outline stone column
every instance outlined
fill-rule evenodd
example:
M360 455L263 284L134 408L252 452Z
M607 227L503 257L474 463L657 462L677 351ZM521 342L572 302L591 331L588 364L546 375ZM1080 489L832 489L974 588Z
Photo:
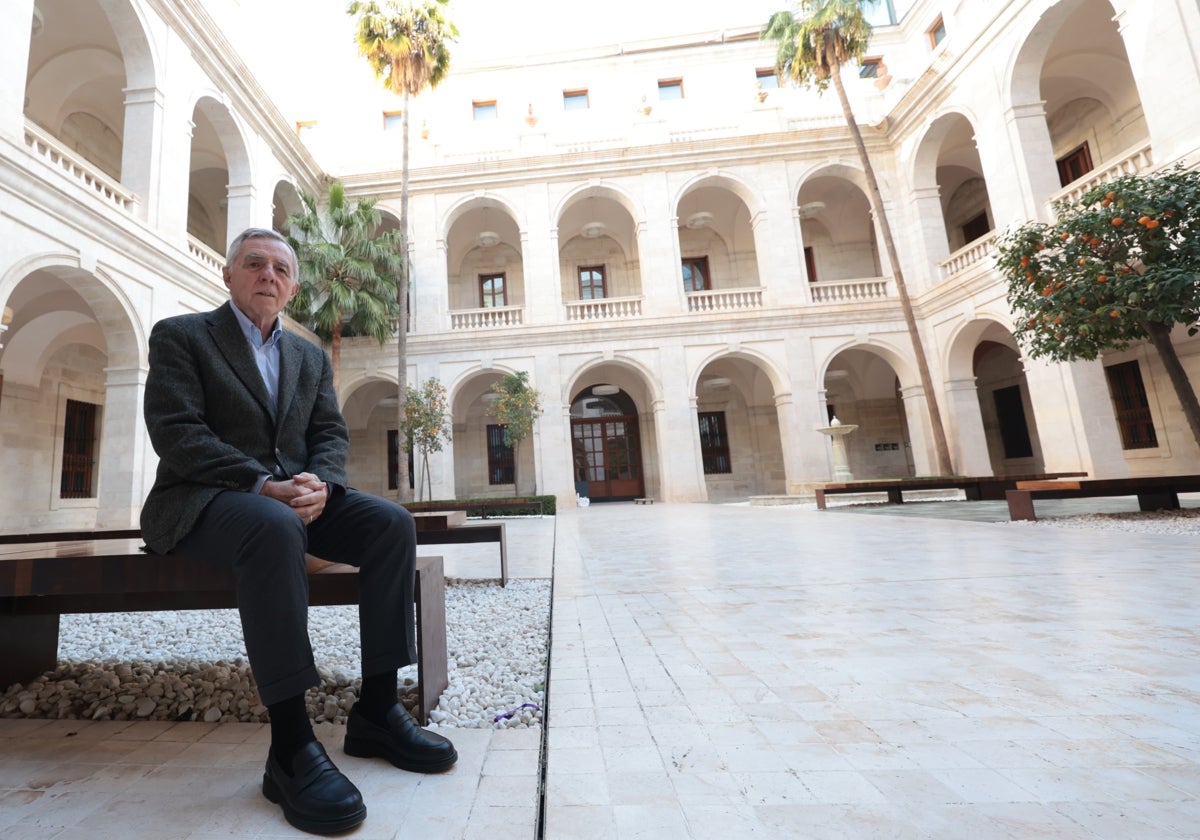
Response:
M1098 360L1060 363L1029 359L1024 364L1045 470L1051 472L1087 470L1090 478L1111 478L1128 476L1129 472L1113 411L1103 366Z
M904 406L916 475L934 475L937 470L931 435L931 426L923 388L918 385L901 387L900 391Z
M948 420L950 427L957 432L951 435L950 444L955 448L952 454L958 473L966 475L993 475L980 405L976 380L972 378L952 380L946 383L946 391L949 403Z
M227 220L226 249L235 237L247 228L255 225L256 218L254 205L256 194L255 186L248 184L230 184L227 188ZM268 215L265 224L269 226L270 220Z
M9 137L17 146L24 146L24 109L31 37L45 37L41 25L34 17L35 0L6 0L4 18L8 24L0 28L0 134Z
M1200 146L1200 110L1190 105L1200 99L1200 68L1196 65L1200 50L1200 8L1195 3L1177 2L1147 3L1143 0L1125 0L1113 4L1118 7L1125 5L1114 17L1126 51L1152 142L1154 162L1160 166L1195 153Z
M915 216L920 220L920 229L921 243L928 260L929 271L934 283L941 280L940 263L946 259L950 253L940 195L940 187L936 185L913 189L912 205Z
M521 249L525 291L525 324L541 324L562 323L565 319L562 291L560 261L558 257L557 228L550 228L540 235L534 235L527 231L521 232Z
M638 228L639 259L644 300L643 314L647 316L674 315L688 311L682 284L682 274L678 232L678 219L673 218L639 223Z
M125 89L125 109L121 172L121 184L136 195L138 200L136 212L139 217L152 225L156 225L159 195L154 189L161 175L163 132L163 93L157 88Z
M147 490L147 456L152 452L143 418L142 407L147 369L136 368L106 368L106 389L99 451L97 528L115 529L137 527L141 507Z
M1050 212L1046 202L1047 198L1061 189L1052 143L1046 121L1045 102L1038 102L1014 105L1005 114L1012 153L1011 168L1004 179L1013 189L998 190L994 195L989 191L995 217L999 220L1019 218L1050 221ZM1000 206L999 202L1007 197L1014 206Z

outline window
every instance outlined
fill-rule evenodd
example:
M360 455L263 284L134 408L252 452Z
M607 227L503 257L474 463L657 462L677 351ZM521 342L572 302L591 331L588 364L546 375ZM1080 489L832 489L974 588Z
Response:
M506 306L505 279L505 273L479 275L480 293L480 306L484 308L502 307Z
M710 290L708 262L707 256L682 259L682 269L685 292Z
M865 79L873 79L881 77L882 59L877 57L873 58L865 58L860 62L859 77Z
M295 123L295 127L297 135L303 137L309 132L317 126L317 121L313 120L311 121L299 121Z
M984 236L991 230L986 211L984 211L964 223L961 227L964 243L970 243Z
M761 68L756 70L756 79L759 88L765 90L779 88L779 80L774 68Z
M1020 386L1016 385L995 390L993 396L1004 453L1005 459L1024 458L1032 457L1033 453L1032 445L1028 430Z
M812 246L805 246L803 250L804 254L805 266L809 282L817 282L817 272L815 258L815 254Z
M398 486L398 471L397 444L398 434L396 430L388 430L387 439L388 490L396 490ZM415 471L412 440L408 439L407 444L409 488L413 489L415 485L414 475Z
M698 416L702 458L704 474L730 474L732 470L724 412L700 412Z
M494 99L489 101L473 101L472 105L473 109L473 118L475 121L494 120L498 118L497 102Z
M1061 186L1066 186L1092 170L1093 166L1087 141L1061 158L1057 162Z
M584 266L579 268L579 300L598 300L606 297L606 287L605 268L602 264L598 266Z
M487 438L489 485L514 484L514 466L513 449L506 441L506 434L503 426L498 424L488 424L486 430Z
M1124 450L1156 448L1158 444L1148 400L1137 360L1105 367L1105 371Z
M385 131L398 130L402 129L403 122L403 111L383 111L383 127Z
M658 92L660 101L677 100L683 99L683 90L682 79L678 78L674 79L658 80Z
M931 47L937 47L945 38L947 33L943 18L939 16L936 21L927 31L928 36L930 41Z
M68 399L66 405L60 486L60 497L64 499L95 498L94 469L96 458L96 430L98 406L94 404Z
M564 90L563 95L564 110L568 111L579 110L587 110L589 106L588 92L585 88L575 90Z

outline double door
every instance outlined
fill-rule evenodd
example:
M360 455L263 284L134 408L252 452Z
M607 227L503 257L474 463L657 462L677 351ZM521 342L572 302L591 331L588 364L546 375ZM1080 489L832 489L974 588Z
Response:
M572 442L575 461L575 477L577 482L587 482L587 496L593 501L607 501L628 500L644 496L644 484L637 415L625 416L605 416L596 418L572 419Z

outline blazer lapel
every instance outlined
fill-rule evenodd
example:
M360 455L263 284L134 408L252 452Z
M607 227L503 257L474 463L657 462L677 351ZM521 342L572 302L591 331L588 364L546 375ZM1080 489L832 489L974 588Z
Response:
M290 334L285 330L281 336L280 345L279 418L285 417L297 390L303 359L302 349L298 342L304 340Z
M228 302L213 312L209 320L209 331L218 349L236 376L274 420L276 414L276 406L272 405L265 385L245 336L241 331L236 317L230 308L232 304Z

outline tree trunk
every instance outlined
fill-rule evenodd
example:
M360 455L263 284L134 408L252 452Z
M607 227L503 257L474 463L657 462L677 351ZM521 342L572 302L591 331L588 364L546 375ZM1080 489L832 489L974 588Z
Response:
M339 382L340 357L343 327L341 321L334 325L331 337L331 358L333 387L336 394Z
M1169 379L1174 389L1195 441L1200 447L1200 402L1180 361L1176 350L1170 339L1171 325L1151 321L1146 326L1151 342L1160 356Z
M402 172L400 226L403 250L397 292L399 323L397 337L397 373L398 395L397 424L397 498L400 503L411 499L407 452L407 437L405 433L405 408L407 384L407 337L409 316L408 307L409 268L408 225L409 139L409 94L404 95L402 118Z
M891 230L884 208L878 183L842 81L837 62L830 62L835 69L831 76L841 104L845 119L860 157L868 187L870 204L879 224L888 258L891 265L899 299L916 359L920 381L923 389L934 440L934 450L937 472L942 475L953 475L953 468L938 402L920 335L907 290Z

